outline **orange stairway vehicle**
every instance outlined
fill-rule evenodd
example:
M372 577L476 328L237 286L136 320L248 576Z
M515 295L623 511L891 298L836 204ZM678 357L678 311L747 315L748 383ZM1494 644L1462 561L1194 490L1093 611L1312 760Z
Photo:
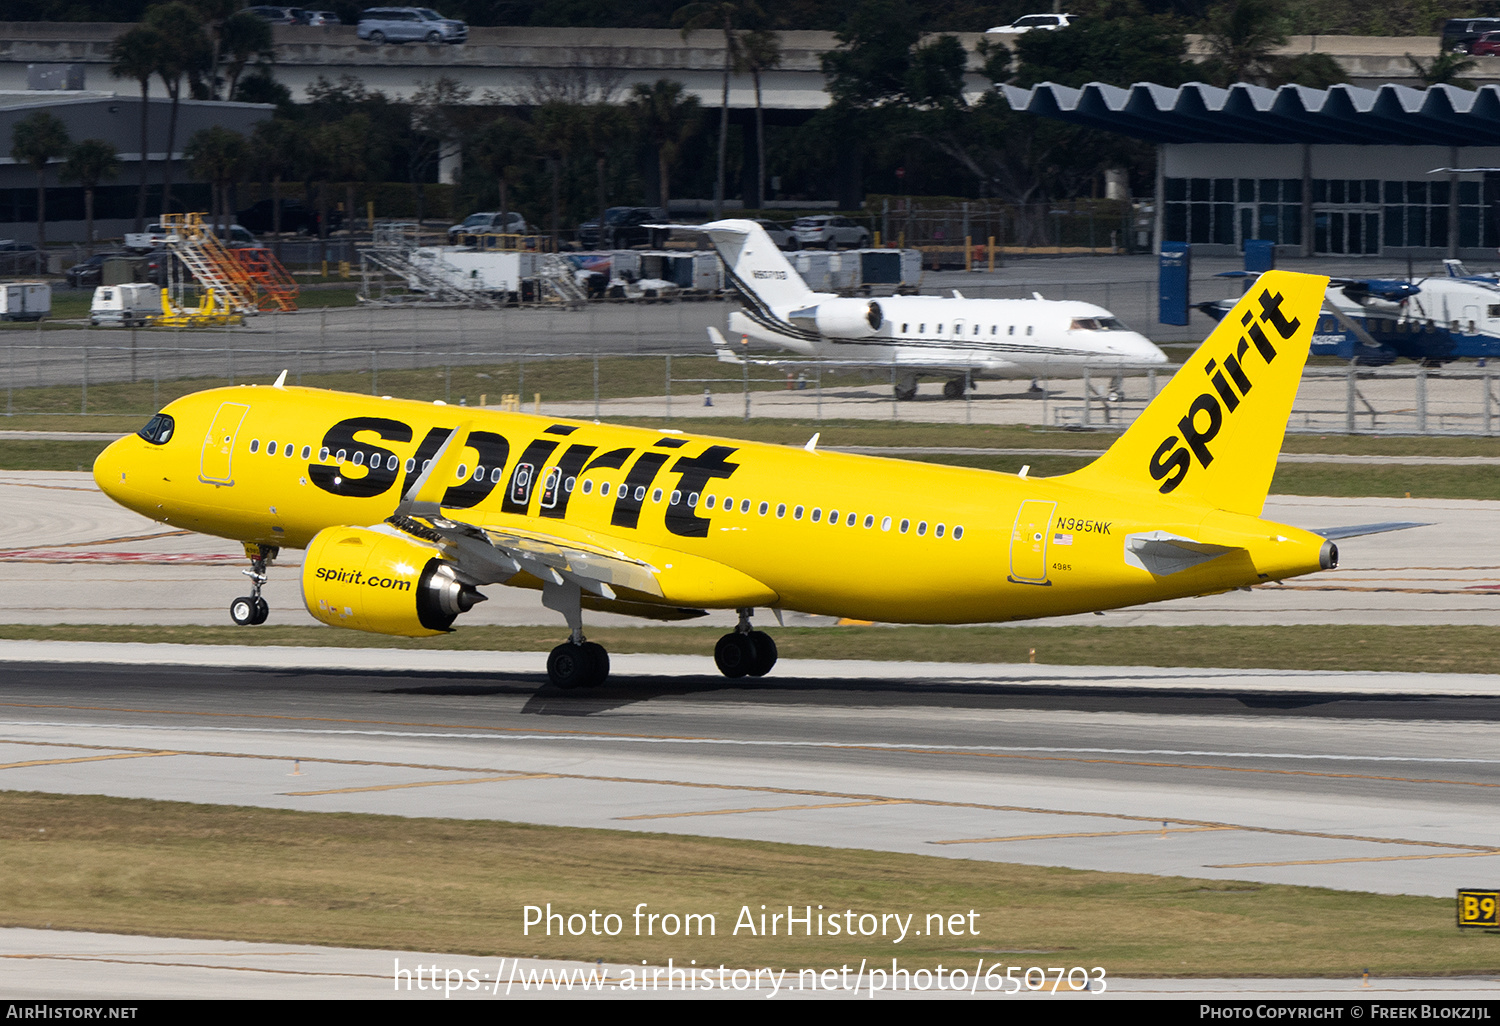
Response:
M202 212L164 215L162 219L166 245L181 261L202 289L214 294L215 306L224 311L243 316L264 309L294 310L298 286L273 254L264 249L230 250L222 244Z
M246 275L255 284L258 308L262 310L278 309L282 311L297 310L296 300L300 287L270 249L259 247L245 247L227 250L230 257L235 260Z

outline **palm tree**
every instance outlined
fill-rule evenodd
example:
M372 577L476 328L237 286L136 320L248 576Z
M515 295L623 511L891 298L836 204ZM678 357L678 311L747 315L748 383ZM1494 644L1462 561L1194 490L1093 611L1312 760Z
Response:
M109 142L97 139L86 139L69 148L60 175L64 181L76 181L84 187L88 254L92 257L95 239L94 230L94 209L95 189L100 181L115 178L119 170L119 162L115 146Z
M110 74L115 77L136 79L141 88L140 119L139 182L134 230L138 232L144 231L148 176L149 137L148 132L148 98L150 82L160 62L161 37L155 29L148 25L138 25L116 38L112 44Z
M252 156L264 178L270 178L272 188L272 228L275 238L274 244L278 258L280 254L281 219L282 211L280 188L284 178L299 174L299 162L303 154L303 133L297 123L281 118L273 118L256 124L252 137Z
M1461 53L1450 52L1441 54L1429 62L1424 63L1407 52L1406 58L1412 66L1416 76L1426 86L1445 84L1466 88L1473 88L1473 83L1460 76L1478 66L1478 61Z
M216 234L219 228L221 211L227 212L229 185L242 177L248 160L247 142L242 135L222 126L216 125L196 132L188 141L183 154L197 178L210 180L212 192L212 216Z
M472 142L472 157L494 176L498 185L498 196L501 230L508 231L509 193L509 181L517 172L516 158L518 154L529 154L533 148L528 144L527 126L504 114L479 131Z
M730 77L735 67L739 41L735 31L735 22L747 19L761 20L765 14L754 0L700 0L678 9L673 16L673 22L679 25L684 39L694 30L712 27L718 27L724 35L725 57L722 92L720 126L714 206L715 219L722 216L725 187L725 169L727 149L728 105Z
M757 165L756 186L753 206L758 209L765 204L765 148L761 74L765 71L779 66L782 56L779 37L776 33L765 30L755 30L740 35L735 71L749 71L753 77L756 103L756 135Z
M328 161L333 179L345 182L345 229L352 232L355 224L355 183L365 180L369 174L371 163L372 126L369 116L361 112L352 114L330 126L325 140L324 157Z
M225 99L233 100L239 81L247 66L253 62L260 63L263 68L274 54L273 40L270 24L262 18L247 11L240 11L223 22L220 37L220 44L223 54L227 56L227 77Z
M161 41L157 54L156 72L171 100L161 209L163 214L170 212L174 146L179 104L184 77L205 71L212 63L212 53L209 41L202 31L200 15L189 5L178 0L148 9L146 22L157 31Z
M45 171L47 164L65 153L70 141L66 128L62 121L46 111L39 111L18 122L13 126L11 156L19 163L28 163L37 174L37 245L40 259L45 246Z
M683 84L662 78L650 86L640 83L634 85L628 105L643 135L649 139L657 154L660 196L660 207L664 210L668 208L670 167L675 161L681 146L696 131L701 115L701 104L696 96L684 93Z

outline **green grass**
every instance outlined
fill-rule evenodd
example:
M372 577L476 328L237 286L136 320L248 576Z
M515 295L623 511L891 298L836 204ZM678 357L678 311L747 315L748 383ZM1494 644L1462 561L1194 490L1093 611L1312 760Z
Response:
M800 845L480 821L318 813L84 796L0 792L0 863L6 867L7 896L0 923L12 926L461 953L664 964L668 958L708 965L835 968L865 958L884 966L895 956L908 968L1004 963L1105 967L1111 976L1276 976L1441 975L1497 971L1500 953L1494 937L1463 935L1454 926L1453 900L1211 880L1095 872ZM978 936L910 936L898 946L882 938L733 936L732 928L742 906L762 906L914 914L914 926L931 913L977 913ZM716 935L691 938L636 937L629 925L617 938L523 936L522 905L552 903L553 910L629 914L642 901L653 911L715 914Z
M1312 670L1500 673L1500 649L1494 645L1494 628L1463 625L1334 625L1162 627L1108 626L1108 615L1099 626L1013 626L1007 627L863 626L769 628L783 658L906 660L973 663L1028 663L1063 665L1123 665ZM419 651L547 651L566 634L562 626L505 627L474 625L435 638L410 639L316 626L278 626L273 622L263 627L131 625L0 625L0 638L26 640L222 644L399 649ZM692 626L590 627L588 637L616 653L693 654L709 659L722 628Z

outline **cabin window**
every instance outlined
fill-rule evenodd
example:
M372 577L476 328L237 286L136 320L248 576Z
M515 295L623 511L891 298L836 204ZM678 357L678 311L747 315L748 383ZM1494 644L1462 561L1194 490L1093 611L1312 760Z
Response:
M991 325L991 335L993 336L997 335L998 331L998 325Z
M353 456L353 464L356 466L362 466L364 462L364 451L356 451ZM274 452L274 443L268 444L268 450ZM465 476L461 470L459 477Z
M468 474L468 468L466 464L460 464L457 469L456 474L456 480L463 480L467 478ZM358 457L363 454L356 454L356 465L358 465Z
M926 330L925 323L919 324L919 333L924 334Z
M706 507L711 510L715 508L716 497L711 495L705 498Z
M292 458L295 454L295 443L287 443L283 448L283 454L285 458Z
M669 504L674 506L679 504L682 496L680 490L674 490L671 494L669 501Z
M902 535L908 532L910 525L910 521L907 519L902 519L899 526L899 531Z
M473 479L476 482L482 482L485 477L485 468L481 465L475 467Z
M909 329L909 323L903 323L901 330L903 334L907 333Z
M739 511L742 514L746 514L749 512L751 504L751 500L747 499L743 499L740 504Z
M846 522L846 526L854 527L857 521L857 514L852 512L847 515Z
M944 535L945 528L943 524L940 523L936 525L934 532L936 538L942 538Z
M955 526L953 530L952 536L954 540L961 540L964 530L962 526Z
M927 522L923 521L918 523L917 530L918 537L925 536L927 529Z
M336 452L336 460L339 464L345 462L347 457L347 450L341 449Z
M811 521L815 523L820 522L822 512L820 508L814 508L811 513Z
M1033 326L1029 324L1026 328L1026 335L1030 337L1033 333Z
M433 460L429 459L422 462L421 473L426 473L431 466ZM342 452L339 454L342 459Z
M1488 318L1493 319L1500 318L1500 305L1492 304L1488 306Z
M601 496L608 496L610 491L610 482L602 482L600 486L600 492Z
M835 526L838 524L840 515L837 509L829 511L828 522L831 526Z
M934 333L941 335L943 332L943 324L938 324L936 328L936 332Z
M493 484L498 484L502 474L502 467L494 467L490 473L490 482Z
M410 457L409 457L405 462L404 467L405 473L409 475L415 471L415 459Z
M867 514L864 519L864 528L868 529L874 526L874 518L872 514Z
M592 480L584 480L582 487L583 494L591 494L592 490Z
M277 442L273 441L267 442L266 451L268 455L273 456L277 454Z
M399 465L399 459L394 454L388 457L386 464L387 471L395 471ZM287 456L291 455L290 446L287 451Z
M634 499L636 502L640 502L644 501L646 490L644 486L639 485L635 487Z
M787 507L784 503L782 504L778 504L776 511L776 515L779 520L785 517Z
M794 520L801 521L804 511L804 507L798 506L793 509L793 516Z
M259 446L259 439L252 439L249 448L249 452L253 454L258 452Z
M325 462L329 459L330 453L329 447L323 446L319 452L319 462Z
M1011 324L1008 328L1008 335L1014 336L1015 332L1015 326Z
M694 492L689 494L687 501L688 508L696 508L699 500L699 493Z
M980 326L976 324L973 329L973 335L978 336L980 333Z
M763 516L767 515L769 508L769 503L765 501L761 501L759 505L759 515Z
M888 532L892 525L892 517L887 516L882 519L881 528L882 532Z
M652 501L658 503L662 501L663 495L663 490L658 488L653 491Z
M301 458L305 460L309 459L311 455L311 449L310 445L304 445L302 448Z

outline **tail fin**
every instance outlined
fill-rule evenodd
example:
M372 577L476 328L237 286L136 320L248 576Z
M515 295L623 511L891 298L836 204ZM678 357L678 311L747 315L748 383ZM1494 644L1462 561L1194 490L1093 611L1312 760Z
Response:
M770 313L771 309L806 305L815 295L760 225L745 219L730 219L712 222L695 228L707 234L722 260L727 274L746 299L763 307Z
M1101 458L1066 478L1082 486L1105 489L1123 486L1150 489L1177 500L1257 516L1262 512L1329 279L1284 271L1270 271L1260 277L1132 425Z

